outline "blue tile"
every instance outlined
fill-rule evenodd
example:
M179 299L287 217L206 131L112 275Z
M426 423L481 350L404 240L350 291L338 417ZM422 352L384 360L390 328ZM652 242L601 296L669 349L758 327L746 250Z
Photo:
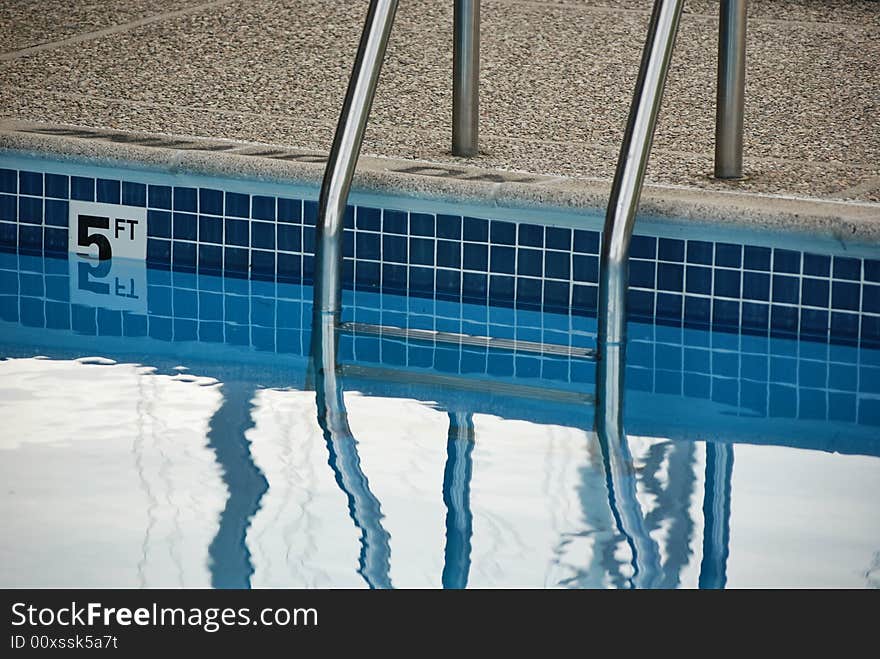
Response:
M76 304L71 305L71 325L74 332L87 335L97 335L96 312L94 308Z
M200 272L213 272L218 273L222 271L223 262L222 264L223 251L221 245L214 245L200 244L198 247L198 267Z
M267 222L251 222L251 246L255 248L275 250L275 236L276 224Z
M230 192L225 192L225 215L228 217L233 217L248 218L250 209L250 195Z
M380 235L371 233L357 232L356 237L356 255L358 259L376 260L380 260L381 256L381 250Z
M462 236L462 217L449 215L438 215L436 223L436 234L438 238L443 238L455 240L460 240Z
M411 295L416 292L432 294L434 290L434 269L429 267L411 267L409 270L409 291ZM412 321L416 316L410 316L410 326L413 326Z
M686 290L688 293L707 294L711 294L712 284L712 269L696 266L688 266L686 269Z
M797 308L777 305L772 305L770 321L771 336L794 336L798 334L799 318L799 312Z
M835 256L833 266L833 275L834 279L845 279L857 281L861 279L861 261L860 259Z
M276 268L275 257L275 252L256 250L252 250L250 255L251 261L251 278L266 281L274 281Z
M778 418L796 418L797 412L797 390L795 387L773 384L769 384L769 395L768 416Z
M740 324L740 313L739 302L717 299L713 301L713 316L712 321L714 326L729 328L738 328Z
M430 237L435 237L435 219L433 215L421 213L410 213L410 235Z
M62 201L58 199L46 199L46 223L56 227L66 227L69 221L70 211L67 201Z
M490 242L496 245L515 245L516 241L517 225L511 222L494 220L490 225Z
M680 262L684 262L684 256L685 244L683 240L663 238L659 238L657 246L658 254L658 259L663 261Z
M318 202L314 200L304 200L303 205L303 224L315 227L317 223L318 206Z
M486 274L465 272L462 276L462 297L477 300L486 300L488 291L488 279Z
M548 249L571 251L572 247L572 230L567 228L553 227L546 227L545 232L545 247Z
M396 265L387 263L382 266L382 289L386 291L397 292L402 292L406 290L408 279L407 268L403 265Z
M629 260L629 285L632 287L655 289L655 262L632 259Z
M436 248L437 265L442 267L459 268L461 264L461 243L456 241L438 240Z
M4 195L0 194L0 221L17 222L18 217L17 208L17 197L12 195Z
M544 266L543 262L544 252L540 250L521 248L518 251L517 268L518 275L526 275L539 277L543 275ZM574 257L577 258L588 258L586 257Z
M198 189L198 206L200 214L219 215L223 215L223 191L214 189L204 188Z
M19 222L33 224L42 224L43 220L43 200L40 198L23 197L19 197L18 218Z
M96 200L101 203L119 204L121 199L121 182L117 180L102 179L100 177L96 182Z
M573 312L583 315L592 315L596 313L598 298L598 287L590 285L580 285L576 284L572 286L571 298L572 297L571 305ZM524 280L518 280L518 285Z
M19 322L19 313L18 296L0 295L0 319L10 322Z
M121 198L122 204L132 206L145 207L147 200L147 188L145 184L123 181L121 189Z
M149 210L147 214L147 235L150 237L171 238L172 217L170 212Z
M862 311L870 313L880 313L880 286L865 284L862 289Z
M799 300L799 278L795 277L774 274L772 280L772 301L791 304L798 304Z
M298 282L301 277L301 257L298 255L279 253L277 256L277 273L279 281L294 282Z
M225 333L226 343L231 345L250 346L250 327L225 323Z
M710 265L713 263L713 252L714 244L710 242L692 240L687 241L687 262L692 263Z
M600 234L598 231L578 230L574 230L574 251L579 253L599 255L599 248Z
M225 319L228 323L234 323L240 325L246 326L250 325L250 315L251 309L249 297L237 295L225 295L223 299Z
M478 242L488 242L489 224L487 220L470 217L465 217L463 221L463 236L465 241Z
M195 213L198 211L198 190L190 187L176 187L173 188L173 209L176 211Z
M711 318L711 301L707 298L701 298L685 296L684 319L685 326L709 326Z
M20 295L24 296L41 297L45 295L44 276L40 273L35 273L19 272L20 286Z
M773 272L779 272L799 274L801 271L801 252L783 249L779 248L775 248L773 258Z
M70 194L69 179L67 175L47 174L45 176L45 197L68 200Z
M743 298L754 300L769 301L770 297L770 279L769 275L764 273L743 272Z
M802 308L800 314L800 331L802 336L808 336L816 338L824 338L828 336L829 322L829 312L825 310Z
M383 229L384 233L403 234L408 233L408 214L404 211L389 209L383 210Z
M200 215L198 219L198 241L204 243L223 244L223 219L219 217L206 216Z
M656 315L659 319L680 321L682 317L682 308L683 300L681 295L658 292L656 299Z
M461 291L461 273L454 270L437 269L436 274L436 291L438 299L455 300L460 299Z
M248 250L238 248L226 247L224 251L224 272L231 272L240 274L249 272L249 257Z
M408 260L408 246L406 237L397 235L383 235L382 240L382 256L384 261L388 262L405 264Z
M303 252L307 254L314 254L315 250L316 228L312 226L304 225L303 230L302 239L303 243L302 248Z
M723 266L727 267L740 268L742 264L742 253L743 249L742 245L726 243L715 243L715 264L718 266Z
M489 283L489 299L491 303L508 306L513 306L515 299L515 279L513 276L497 275L491 275Z
M463 252L463 267L467 270L473 270L485 273L488 269L488 248L486 244L464 243Z
M148 207L152 208L170 210L172 207L172 189L170 186L148 185Z
M50 228L48 227L44 229L44 247L47 252L58 253L66 253L69 247L68 240L68 233L67 229Z
M171 243L167 240L161 240L149 238L147 242L147 262L152 264L161 265L168 265L171 261Z
M566 252L546 251L544 255L544 273L546 277L566 280L570 279L571 273L570 268L572 257L571 252Z
M845 310L858 311L860 306L860 285L856 283L834 281L832 285L832 290L831 305L834 310Z
M874 348L880 348L880 317L876 316L866 316L861 317L861 341L863 346Z
M299 252L301 249L301 227L298 225L291 225L279 224L277 227L277 245L279 250L294 252ZM376 240L377 245L378 247L378 240Z
M42 242L43 236L42 231L42 227L38 226L24 225L20 225L18 237L19 238L18 245L20 250L32 253L38 253L42 251Z
M434 265L435 249L435 242L433 239L421 238L410 238L409 243L409 256L411 264L424 265Z
M256 195L252 197L252 203L251 218L256 219L270 221L276 221L276 204L275 197L263 196Z
M745 269L765 271L770 271L771 255L771 251L769 248L746 245L744 248L744 254L743 265Z
M251 299L251 324L264 327L274 327L276 318L275 311L275 301L270 298L265 298L255 297Z
M173 212L173 238L178 239L195 241L197 239L198 223L196 215L185 213Z
M363 207L359 206L356 212L356 226L358 230L373 231L377 232L381 230L381 210L376 208Z
M197 318L199 313L198 300L198 296L196 291L178 288L173 288L172 292L173 316L181 318Z
M512 247L492 245L490 252L490 268L492 273L514 274L516 270L516 250Z
M196 245L193 243L189 243L174 241L172 249L172 268L188 271L195 271L196 267Z
M38 172L19 171L19 194L24 195L28 195L43 196L44 192L43 181L43 174Z
M599 263L598 256L574 254L572 257L573 277L576 282L598 282ZM520 261L522 261L523 256L521 252L520 257Z
M544 243L544 226L540 225L524 224L518 225L518 244L524 246L543 247Z
M714 274L714 296L735 298L739 299L741 296L741 273L737 270L728 270L717 268Z
M70 329L70 304L49 301L45 304L46 323L46 327L54 329Z
M363 262L359 261L356 263L355 276L355 284L357 288L368 290L376 288L379 286L381 278L381 265L376 262Z
M630 257L643 259L656 260L657 256L657 240L655 237L640 235L633 235L630 248ZM598 243L598 234L597 241Z
M15 194L17 193L18 178L16 170L6 169L0 169L0 192L5 192Z
M650 291L642 291L629 289L627 296L627 312L634 317L651 319L654 315L654 292Z
M225 219L225 244L247 247L249 244L249 222L244 220Z
M829 307L829 281L824 279L816 279L805 277L802 280L801 296L802 304L812 306L827 308Z
M831 257L824 255L819 255L803 253L803 274L824 277L830 276L830 269Z
M173 329L174 341L194 341L198 340L198 324L195 320L175 318L173 321Z
M864 277L866 281L876 282L880 282L880 260L864 260Z
M33 327L45 327L44 301L39 299L28 297L20 297L20 321L24 326Z
M315 260L313 255L303 254L302 259L302 282L308 284L313 283L314 267L314 262Z

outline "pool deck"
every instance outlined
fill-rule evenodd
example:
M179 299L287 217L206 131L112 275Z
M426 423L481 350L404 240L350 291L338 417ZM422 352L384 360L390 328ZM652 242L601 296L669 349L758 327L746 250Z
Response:
M321 158L329 146L365 14L367 0L150 0L102 0L74 4L53 0L25 3L0 0L0 146L179 165L225 173L318 178ZM482 0L481 155L469 160L450 155L452 0L401 1L364 146L362 185L453 195L457 192L499 200L598 207L604 205L620 144L652 2L648 0ZM717 33L717 0L689 0L683 15L651 161L643 207L658 215L681 213L687 217L754 216L758 222L782 226L792 222L840 235L880 236L880 4L875 0L752 0L749 11L745 129L745 182L722 182L712 179ZM125 143L116 132L181 136L177 147L153 149ZM33 131L53 125L84 127L105 138L84 140L88 133L53 137ZM192 148L193 139L231 141L221 152ZM301 158L244 157L266 147Z

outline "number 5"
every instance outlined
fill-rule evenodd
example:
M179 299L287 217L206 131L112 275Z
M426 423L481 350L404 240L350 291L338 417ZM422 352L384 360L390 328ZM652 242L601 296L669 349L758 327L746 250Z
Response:
M108 217L102 217L87 215L78 215L78 245L84 247L94 244L98 245L98 256L99 260L106 260L112 258L112 252L111 245L106 236L95 233L89 234L90 228L103 229L109 229L110 222Z

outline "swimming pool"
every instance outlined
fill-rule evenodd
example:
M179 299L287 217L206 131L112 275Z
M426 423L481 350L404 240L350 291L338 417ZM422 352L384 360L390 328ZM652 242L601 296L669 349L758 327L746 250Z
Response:
M594 427L596 296L601 219L554 209L497 208L432 200L353 194L344 236L343 311L338 347L340 395L350 435L332 436L317 413L315 372L311 369L315 189L301 186L45 160L10 153L0 159L0 358L3 541L0 583L7 586L606 587L877 586L880 575L880 247L733 229L703 230L640 217L631 251L625 418L629 469L616 473ZM110 249L112 258L101 261L76 254Z

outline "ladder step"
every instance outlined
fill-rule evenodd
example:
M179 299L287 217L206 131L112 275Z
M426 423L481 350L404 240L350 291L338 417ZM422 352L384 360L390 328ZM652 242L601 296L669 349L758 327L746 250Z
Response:
M507 350L523 353L594 360L596 356L596 349L589 348L494 337L480 336L420 329L394 327L354 322L342 322L339 327L340 331L349 334L357 334L426 342L443 343Z

